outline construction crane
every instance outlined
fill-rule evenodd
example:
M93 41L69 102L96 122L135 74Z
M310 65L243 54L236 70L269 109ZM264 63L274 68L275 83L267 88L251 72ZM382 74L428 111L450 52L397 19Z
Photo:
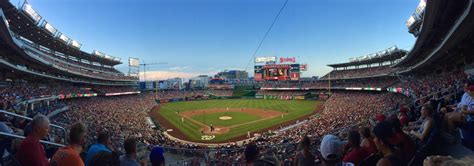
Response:
M144 63L140 64L140 66L143 66L144 77L145 85L146 83L146 72L147 68L146 68L147 66L160 65L165 65L169 63L165 62L153 63L148 63L142 62Z

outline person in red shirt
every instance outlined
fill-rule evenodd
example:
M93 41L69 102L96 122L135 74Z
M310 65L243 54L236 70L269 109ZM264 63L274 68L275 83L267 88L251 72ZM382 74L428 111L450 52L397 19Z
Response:
M405 160L408 164L408 162L414 155L416 151L416 147L415 142L410 138L411 137L402 131L399 119L395 118L393 118L388 121L392 126L394 133L394 135L391 140L391 143L396 146L403 152L402 156L404 161Z
M16 158L22 166L48 166L48 160L43 146L40 142L40 140L46 138L48 134L49 130L49 126L50 124L49 120L46 116L42 115L36 115L31 122L32 131L22 142L18 151L16 155Z
M374 154L378 152L377 148L374 141L373 142L373 137L369 128L368 127L364 127L360 132L363 138L361 145L361 147L365 147L369 154Z
M53 156L51 162L51 166L84 166L84 162L82 160L80 156L80 152L82 152L82 145L85 143L87 131L87 127L82 123L75 123L71 128L69 133L70 145L66 147L60 148Z
M407 113L408 111L409 110L405 107L401 107L399 113L398 118L400 121L401 126L407 126L409 122L409 118Z
M358 165L361 160L362 162L362 160L370 155L366 148L360 146L361 140L359 133L356 131L351 131L349 134L349 141L350 149L344 156L342 161L344 162L348 162L353 163L356 165Z

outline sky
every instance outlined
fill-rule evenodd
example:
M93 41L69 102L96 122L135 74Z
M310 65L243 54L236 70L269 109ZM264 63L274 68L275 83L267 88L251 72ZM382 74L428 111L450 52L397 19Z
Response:
M82 43L82 50L88 52L97 50L122 59L123 64L115 67L124 73L128 72L128 57L138 57L141 63L168 63L163 65L147 66L147 79L162 79L178 77L188 78L203 74L213 75L220 71L233 69L246 70L253 76L253 54L262 38L286 0L28 0L30 4L42 17L67 36ZM331 69L327 64L347 62L349 58L367 55L396 45L400 48L410 50L416 40L408 31L405 22L414 11L419 1L414 0L290 0L255 56L295 57L298 62L308 64L309 69L301 75L305 77L326 75ZM10 0L14 5L21 4L24 0Z

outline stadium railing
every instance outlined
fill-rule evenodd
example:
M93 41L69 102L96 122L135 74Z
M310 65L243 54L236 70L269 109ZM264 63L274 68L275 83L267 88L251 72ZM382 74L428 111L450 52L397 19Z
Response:
M2 110L0 110L0 114L1 113L12 116L19 118L25 119L29 121L33 120L32 119L32 118L26 116L20 115L13 113ZM51 127L57 128L64 132L64 139L66 143L67 141L67 132L65 128L61 126L53 124L50 124Z
M19 135L2 132L0 132L0 135L7 137L15 138L19 139L23 139L22 140L26 138L26 137ZM65 145L52 142L48 141L40 140L41 143L53 146L60 147L65 147Z

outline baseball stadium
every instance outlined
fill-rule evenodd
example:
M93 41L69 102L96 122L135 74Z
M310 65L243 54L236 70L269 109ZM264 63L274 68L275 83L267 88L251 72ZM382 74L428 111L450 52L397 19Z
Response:
M395 166L474 165L474 12L474 0L462 0L312 1L308 0L202 1L182 0L94 1L90 0L68 1L0 0L0 166L196 166L234 166L255 165L280 166Z

